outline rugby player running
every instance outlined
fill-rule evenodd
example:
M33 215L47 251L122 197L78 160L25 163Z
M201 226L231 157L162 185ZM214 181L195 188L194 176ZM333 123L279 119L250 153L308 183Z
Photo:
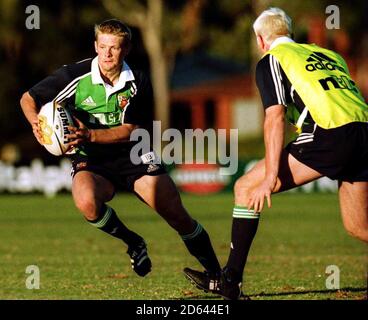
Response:
M20 103L25 116L32 126L34 135L41 144L43 143L37 116L40 107L50 101L68 106L76 119L77 125L71 129L69 148L74 148L75 153L70 156L72 163L72 194L76 206L91 225L124 242L127 246L127 252L130 257L133 270L140 276L144 276L151 271L151 263L144 238L128 228L119 218L114 209L107 204L114 196L116 190L122 188L133 193L164 218L169 225L178 232L188 250L202 265L209 274L219 274L220 267L206 230L190 216L184 207L175 185L161 164L157 162L153 151L140 155L141 163L135 165L130 158L130 153L136 142L130 140L131 133L137 128L151 129L153 118L153 96L150 80L143 72L130 68L124 60L131 47L131 30L119 20L111 19L95 25L95 47L97 57L64 66L34 86L22 96ZM155 237L160 237L159 229ZM136 216L140 214L137 209Z

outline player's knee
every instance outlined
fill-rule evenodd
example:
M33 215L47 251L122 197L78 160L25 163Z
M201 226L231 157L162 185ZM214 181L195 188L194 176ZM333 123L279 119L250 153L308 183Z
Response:
M367 227L355 225L351 224L352 225L345 225L345 228L349 235L363 241L368 243L368 229Z
M368 232L367 230L363 230L365 231L361 233L358 238L363 241L367 243L368 243Z
M351 232L348 231L350 235L358 239L367 243L368 243L368 231L366 230L355 230Z
M87 197L83 197L75 200L75 204L78 209L84 216L87 220L95 220L99 217L98 210L99 212L98 207L95 200L91 198Z
M356 231L354 235L356 238L367 243L368 243L368 231L367 229L363 230L364 229L360 229Z
M234 190L235 202L238 203L245 202L248 197L251 185L250 187L250 185L249 180L244 177L242 177L235 182L234 186Z

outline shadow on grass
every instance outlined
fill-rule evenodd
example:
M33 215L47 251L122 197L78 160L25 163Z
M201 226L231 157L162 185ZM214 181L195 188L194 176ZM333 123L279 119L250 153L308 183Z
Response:
M281 296L294 295L315 294L335 294L342 297L346 296L350 293L354 293L359 292L366 293L366 299L367 297L367 288L361 287L362 288L344 287L346 288L341 288L337 290L326 289L324 290L308 290L298 291L276 292L272 293L274 292L269 293L261 292L262 293L248 295L250 298L255 297L266 297Z
M368 299L367 288L362 287L360 288L346 287L338 290L327 290L329 289L321 290L310 290L298 291L276 292L272 292L268 293L262 292L257 294L253 294L247 295L240 299L243 300L248 300L244 297L248 297L251 299L259 297L278 297L292 295L320 294L335 294L339 298L351 298L348 293L365 293L365 297L361 298L366 300ZM182 297L172 299L175 300L214 300L223 299L219 295L211 294L213 295L207 294L208 295L202 294L193 294L193 295Z
M193 294L193 295L182 297L174 298L171 300L218 300L222 298L218 295L212 294L213 295L207 294L209 295L201 294Z

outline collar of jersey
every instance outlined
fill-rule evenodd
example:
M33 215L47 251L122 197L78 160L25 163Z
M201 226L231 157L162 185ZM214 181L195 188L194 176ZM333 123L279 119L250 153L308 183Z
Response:
M128 65L124 60L123 62L122 69L117 84L113 86L114 91L120 90L120 89L124 88L125 85L127 81L131 81L135 79L132 71ZM91 71L92 83L95 84L102 84L106 87L106 83L103 80L100 74L100 72L98 64L98 57L95 57L92 61L91 67Z
M277 38L272 42L272 43L269 50L273 49L273 48L282 43L292 42L296 42L290 38L286 36L282 36Z

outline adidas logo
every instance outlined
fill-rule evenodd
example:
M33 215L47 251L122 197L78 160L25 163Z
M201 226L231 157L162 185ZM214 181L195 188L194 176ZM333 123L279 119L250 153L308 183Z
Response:
M310 63L305 66L306 70L310 72L312 72L316 70L330 70L330 71L334 70L338 70L344 72L346 71L341 67L342 66L337 65L336 61L332 59L324 54L320 52L313 52L306 61Z
M335 74L327 73L326 74L331 75L325 78L318 79L319 83L326 92L332 88L335 89L346 89L351 90L357 93L359 92L353 80L351 80L346 71L341 65L340 63L336 61L324 54L320 52L313 52L305 62L311 62L305 66L306 70L310 72L318 70L327 70L332 71L337 70L347 75L341 75L339 76Z
M109 233L114 234L117 232L118 228L119 227L116 227Z
M92 96L90 96L83 101L82 102L81 104L86 106L95 107L96 105L95 101L93 100Z
M153 172L159 169L159 168L160 167L155 164L149 164L149 165L147 169L147 173Z

